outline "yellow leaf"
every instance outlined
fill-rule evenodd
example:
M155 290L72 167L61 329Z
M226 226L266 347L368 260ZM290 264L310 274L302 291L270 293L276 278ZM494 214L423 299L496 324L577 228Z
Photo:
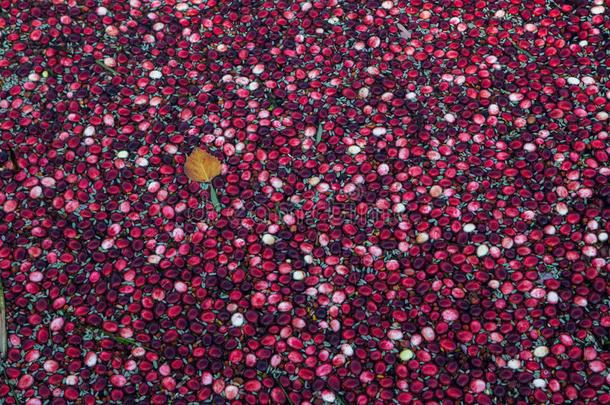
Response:
M187 157L184 168L186 174L190 180L200 182L208 182L221 173L221 164L219 160L201 148L195 148L189 156Z

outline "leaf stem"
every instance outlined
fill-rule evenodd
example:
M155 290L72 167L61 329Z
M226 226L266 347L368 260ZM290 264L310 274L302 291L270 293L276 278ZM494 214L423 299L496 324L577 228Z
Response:
M96 60L96 63L104 68L109 71L113 73L118 76L121 76L117 71L112 68L108 66L100 60Z

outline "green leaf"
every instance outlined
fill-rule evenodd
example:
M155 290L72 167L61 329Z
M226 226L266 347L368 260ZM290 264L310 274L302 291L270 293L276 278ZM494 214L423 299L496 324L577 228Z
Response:
M321 142L322 137L323 127L321 123L320 123L317 131L316 138L316 142L319 143Z
M220 204L215 190L211 183L210 185L210 194L211 200L217 212L218 211L220 210Z

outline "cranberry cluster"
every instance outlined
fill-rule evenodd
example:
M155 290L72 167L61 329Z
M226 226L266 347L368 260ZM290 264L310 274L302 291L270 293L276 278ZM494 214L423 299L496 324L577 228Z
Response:
M0 277L4 290L8 344L0 387L2 404L315 404L610 404L610 260L610 205L608 119L610 111L610 24L608 0L437 0L295 0L291 1L159 0L0 0ZM198 146L222 161L222 173L211 181L219 204L212 203L210 186L190 181L184 171L185 159Z

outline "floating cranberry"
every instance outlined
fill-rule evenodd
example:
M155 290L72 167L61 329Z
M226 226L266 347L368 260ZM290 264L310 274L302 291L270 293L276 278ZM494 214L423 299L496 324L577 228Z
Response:
M610 323L608 295L610 194L607 144L608 90L606 45L610 24L604 2L494 4L489 2L345 1L287 3L283 1L182 3L129 1L101 4L87 2L2 4L7 11L0 21L4 49L0 57L0 270L7 313L6 381L0 384L0 399L30 404L107 401L186 404L195 402L264 403L499 403L510 399L519 403L607 402L609 353L603 344ZM200 148L220 161L210 185L202 186L186 176L187 157Z

